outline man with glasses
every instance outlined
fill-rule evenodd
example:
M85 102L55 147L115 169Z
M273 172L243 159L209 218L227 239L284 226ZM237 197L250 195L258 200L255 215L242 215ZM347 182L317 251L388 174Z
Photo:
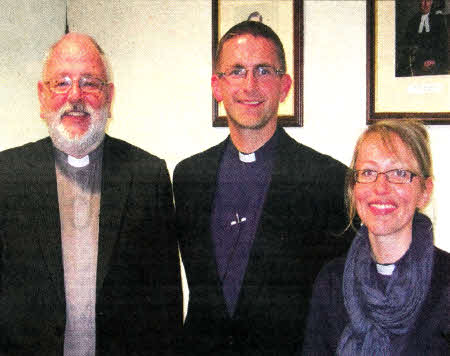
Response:
M170 180L164 161L127 143L104 135L115 87L111 83L102 50L93 39L83 34L68 33L52 47L46 59L38 91L42 117L47 123L51 137L0 153L0 355L62 355L67 356L122 355L165 355L181 319L179 268L176 242L171 227L173 208Z
M179 163L174 172L174 188L178 234L190 295L182 342L184 354L204 355L291 355L302 341L305 316L307 312L312 283L322 264L332 257L343 253L348 245L348 239L332 234L342 232L346 226L344 203L344 181L347 167L335 160L298 143L288 136L284 130L277 126L277 114L279 103L285 99L291 86L291 78L287 73L283 47L277 35L267 26L258 22L246 21L231 28L219 42L214 73L211 80L214 97L223 102L231 135L224 142Z

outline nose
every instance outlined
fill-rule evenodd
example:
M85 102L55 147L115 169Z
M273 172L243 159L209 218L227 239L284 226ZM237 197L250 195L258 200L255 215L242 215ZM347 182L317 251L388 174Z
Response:
M254 90L257 85L257 79L253 72L254 71L249 70L247 73L246 77L245 77L243 82L243 86L246 91L250 91Z
M82 95L81 88L80 90L79 84L77 80L74 80L70 89L69 88L68 97L68 101L71 102L78 102L80 99Z
M389 191L390 185L389 181L388 181L386 176L383 172L382 174L378 174L377 179L374 183L375 187L374 188L377 194L385 194Z

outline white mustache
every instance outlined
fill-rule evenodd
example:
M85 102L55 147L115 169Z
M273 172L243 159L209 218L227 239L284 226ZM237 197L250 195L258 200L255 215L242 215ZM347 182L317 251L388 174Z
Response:
M86 115L93 115L94 111L90 106L86 105L77 104L73 105L71 104L67 104L60 108L60 109L58 113L58 117L61 119L64 115L71 115L75 114L77 116Z

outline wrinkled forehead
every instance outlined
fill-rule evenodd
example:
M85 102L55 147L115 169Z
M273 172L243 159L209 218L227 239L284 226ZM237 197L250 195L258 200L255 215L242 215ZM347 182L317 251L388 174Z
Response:
M65 75L74 76L86 74L98 77L101 79L107 79L107 69L102 55L92 41L88 38L79 37L81 38L64 38L51 48L44 63L43 74L43 79L48 79L60 75Z

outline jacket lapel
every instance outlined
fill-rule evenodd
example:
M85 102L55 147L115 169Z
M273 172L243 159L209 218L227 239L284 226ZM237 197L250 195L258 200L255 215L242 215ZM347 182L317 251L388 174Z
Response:
M54 155L51 140L48 138L36 145L36 151L28 164L30 165L29 204L35 207L36 219L36 234L39 239L44 259L56 289L58 297L65 304L64 279L64 273L62 261L61 232ZM110 138L105 136L102 170L102 188L100 208L99 239L97 275L97 292L101 289L108 267L115 243L119 234L121 219L124 209L129 186L131 179L130 171L123 167L123 156L115 150L114 145Z
M192 241L186 241L188 251L195 256L195 262L191 267L191 273L195 274L197 283L213 287L207 291L209 299L213 300L216 306L213 310L215 319L225 318L227 314L225 302L222 289L217 271L217 264L215 256L215 250L213 238L211 232L211 219L217 183L217 175L224 149L229 139L228 137L226 140L215 146L205 153L196 164L195 168L201 172L197 174L194 172L188 180L196 183L190 186L186 186L187 181L183 183L183 189L187 189L187 194L196 194L196 199L189 200L197 203L192 208L191 214L192 226L196 226L196 231L191 237Z
M30 183L28 195L31 206L35 207L36 235L38 237L42 251L43 257L55 286L58 297L62 303L65 303L64 285L64 275L62 261L61 232L56 178L54 154L52 144L50 138L37 143L33 158L29 163L31 168L30 177Z
M102 167L102 184L100 206L99 231L97 274L97 295L102 288L104 279L108 271L110 261L119 232L126 201L131 180L131 172L127 168L131 162L123 162L123 160L129 158L123 156L116 148L113 142L109 136L105 136Z
M260 294L260 291L264 283L267 273L273 273L272 265L275 261L268 254L278 248L278 240L281 240L279 235L285 230L283 219L280 219L280 214L282 210L282 206L285 202L281 201L279 192L282 188L284 184L283 177L288 176L289 165L286 161L286 157L293 157L290 153L292 146L291 138L287 135L283 129L279 128L279 137L273 164L271 180L269 188L266 196L257 231L250 254L246 272L242 285L238 304L235 315L244 314L246 310L252 306Z
M217 281L217 286L220 286L217 270L217 264L215 256L214 245L213 239L211 233L211 218L217 184L217 176L223 152L229 139L228 137L227 139L215 147L211 153L205 158L210 162L205 162L204 167L207 168L206 174L202 175L201 178L206 180L202 184L201 197L198 198L202 205L200 206L199 213L200 224L202 233L198 234L199 238L204 239L203 241L199 241L195 246L204 246L204 251L198 255L201 256L205 256L206 259L205 263L209 265L205 272L209 274L208 279Z

